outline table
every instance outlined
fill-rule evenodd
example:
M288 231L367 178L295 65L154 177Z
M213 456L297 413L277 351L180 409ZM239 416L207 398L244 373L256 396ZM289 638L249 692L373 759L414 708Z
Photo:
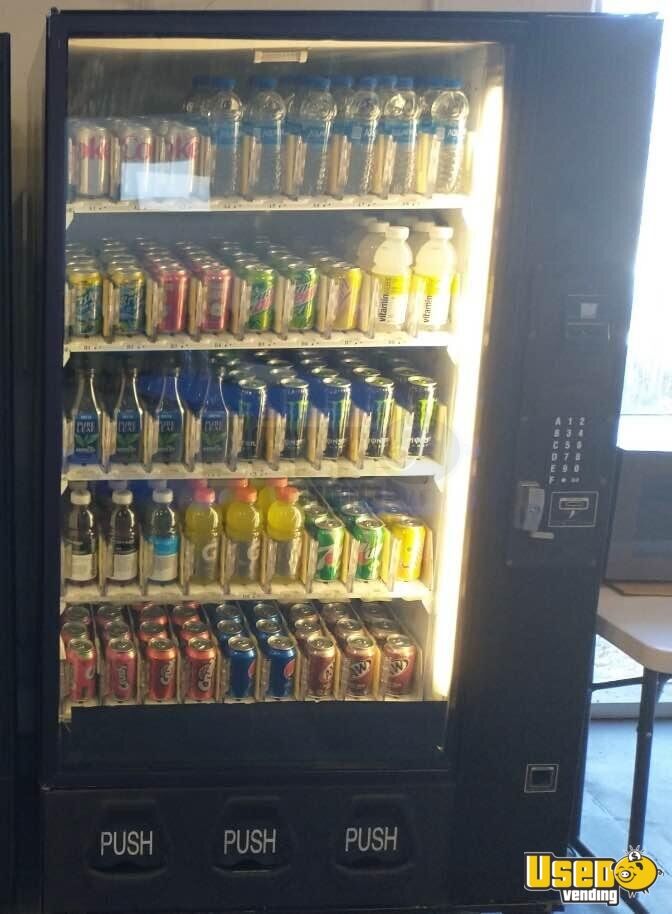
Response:
M587 746L590 697L595 690L641 683L641 691L629 829L628 844L634 847L643 845L655 714L657 703L665 684L672 674L672 597L626 596L605 585L600 592L597 620L597 633L643 666L642 677L592 684L589 691L585 741ZM581 809L585 774L585 753L584 749L583 770L579 783L579 795L577 799L574 836L571 844L583 855L594 856L593 852L580 840ZM636 899L623 898L626 904L639 914L646 914L646 908Z

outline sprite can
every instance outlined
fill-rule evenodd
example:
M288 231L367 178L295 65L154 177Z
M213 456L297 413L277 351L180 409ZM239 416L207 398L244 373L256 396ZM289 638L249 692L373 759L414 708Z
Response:
M292 377L285 376L274 382L269 391L269 398L270 404L275 411L285 418L285 432L284 445L281 452L283 458L293 459L303 456L305 446L309 396L309 386L307 381Z
M67 292L70 304L71 324L71 333L75 336L92 336L102 333L102 277L96 266L92 265L74 265L67 270Z
M315 578L322 581L333 581L339 578L341 566L345 531L342 522L333 516L317 517L314 522L315 535L318 545Z
M352 532L354 539L358 541L357 554L357 563L355 575L356 579L368 581L377 580L380 576L380 572L385 526L379 518L368 515L358 517L353 524Z
M249 286L249 312L247 326L249 330L261 332L272 329L274 288L276 275L272 268L254 262L242 264L243 277Z
M342 456L345 445L351 405L351 382L340 377L328 376L322 379L322 394L323 410L327 417L327 435L324 453L325 458L336 459Z
M416 456L421 456L431 447L433 422L437 398L437 383L434 379L415 374L408 376L401 386L401 404L413 417L412 428L409 446L409 455Z

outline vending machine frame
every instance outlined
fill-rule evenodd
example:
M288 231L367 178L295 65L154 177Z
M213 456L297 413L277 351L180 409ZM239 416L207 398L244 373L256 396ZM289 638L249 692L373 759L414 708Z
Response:
M425 907L549 904L554 897L524 892L524 851L565 851L578 770L599 583L606 544L634 256L639 223L660 28L652 17L337 13L54 13L48 20L47 47L44 340L43 523L42 776L45 910L123 910L127 907L212 909L225 885L228 906ZM151 721L139 714L120 730L113 710L100 708L96 728L74 744L58 720L58 531L61 453L60 375L62 367L65 137L68 39L75 37L144 37L193 37L476 41L494 41L505 49L504 133L490 290L489 326L485 339L459 618L449 702L331 705L326 729L322 705L258 706L253 724L245 708L229 707L224 729L216 706L177 708ZM248 817L287 816L288 843L303 866L300 880L285 860L279 873L223 875L209 857L195 864L193 837L218 828L211 808L234 809L239 802ZM145 823L163 846L146 877L134 871L102 874L96 869L94 832L116 811L127 828ZM409 837L405 857L349 872L338 857L329 820L342 824L349 815L364 824L401 824ZM555 440L581 428L591 446L581 472L564 491L549 468ZM627 149L622 140L622 107L630 113ZM160 887L150 875L170 874ZM189 772L199 787L184 786Z

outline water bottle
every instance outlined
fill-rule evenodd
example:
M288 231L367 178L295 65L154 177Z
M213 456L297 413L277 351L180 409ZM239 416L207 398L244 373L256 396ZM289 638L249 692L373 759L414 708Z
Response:
M211 191L215 196L230 196L236 194L238 189L240 126L243 115L243 104L238 95L234 93L235 80L225 77L214 77L210 82L212 90L209 103L209 123L212 148L212 168Z
M368 76L360 78L346 113L349 159L345 189L346 194L364 195L370 193L374 159L374 150L381 112L381 107L376 92L377 78Z
M405 106L405 100L401 93L397 91L397 77L392 75L378 77L378 93L381 109L381 117L375 147L373 175L373 192L381 196L389 196L395 164L396 148L396 131L401 125L400 117Z
M209 121L211 88L210 79L207 75L197 75L192 78L192 84L190 92L185 101L183 107L186 122L199 130L200 137L199 146L199 156L197 164L197 170L198 174L210 179L212 174L213 165L212 160L212 146Z
M323 194L326 188L327 166L327 152L332 123L336 113L336 106L330 91L330 80L324 77L310 76L305 79L302 93L295 97L293 107L296 112L299 128L299 135L297 143L297 154L294 165L294 174L293 187L289 192L293 195L304 194L312 196Z
M392 111L386 117L385 129L395 140L394 164L392 170L390 189L391 194L406 195L412 192L415 178L415 161L419 107L418 98L414 90L414 80L410 77L399 77L396 86L398 97L403 100L403 105L399 106L396 100Z
M434 102L445 89L445 80L439 76L425 80L424 89L420 96L419 105L420 106L416 159L416 168L415 189L417 193L430 196L435 192L438 173L438 167L440 144L432 114Z
M287 80L283 88L286 111L286 115L283 136L281 191L288 196L296 196L298 192L298 186L303 174L305 151L301 136L301 123L299 111L302 99L305 92L306 79L304 75L294 77L291 81Z
M352 98L354 81L351 76L343 75L338 75L331 78L331 91L336 107L336 114L332 124L328 154L328 168L327 189L329 194L339 197L343 194L349 161L348 151L346 110Z
M270 77L254 77L253 84L255 91L246 110L243 122L243 152L241 182L241 193L251 197L257 195L261 196L278 194L280 190L282 139L286 111L284 102L276 90L277 80Z
M444 84L445 88L437 97L432 105L432 120L435 125L435 132L440 143L436 191L440 193L454 193L459 185L466 138L466 128L469 109L469 104L458 80L446 80Z

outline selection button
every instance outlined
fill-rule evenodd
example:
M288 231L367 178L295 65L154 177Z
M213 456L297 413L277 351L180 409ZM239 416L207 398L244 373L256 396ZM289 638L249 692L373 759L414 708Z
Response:
M152 812L130 812L114 811L106 815L101 825L95 833L89 859L91 868L102 871L148 871L161 869L165 862L164 843L162 833Z
M345 820L338 835L337 854L337 862L342 866L357 868L376 868L400 866L408 861L412 853L412 837L406 817L400 808L392 804L382 803L371 806L368 802L365 808L359 809L355 803L353 814Z
M291 849L288 829L274 811L263 811L252 808L248 810L237 805L226 813L217 834L215 850L215 865L227 869L269 869L281 867L288 863L291 855Z

